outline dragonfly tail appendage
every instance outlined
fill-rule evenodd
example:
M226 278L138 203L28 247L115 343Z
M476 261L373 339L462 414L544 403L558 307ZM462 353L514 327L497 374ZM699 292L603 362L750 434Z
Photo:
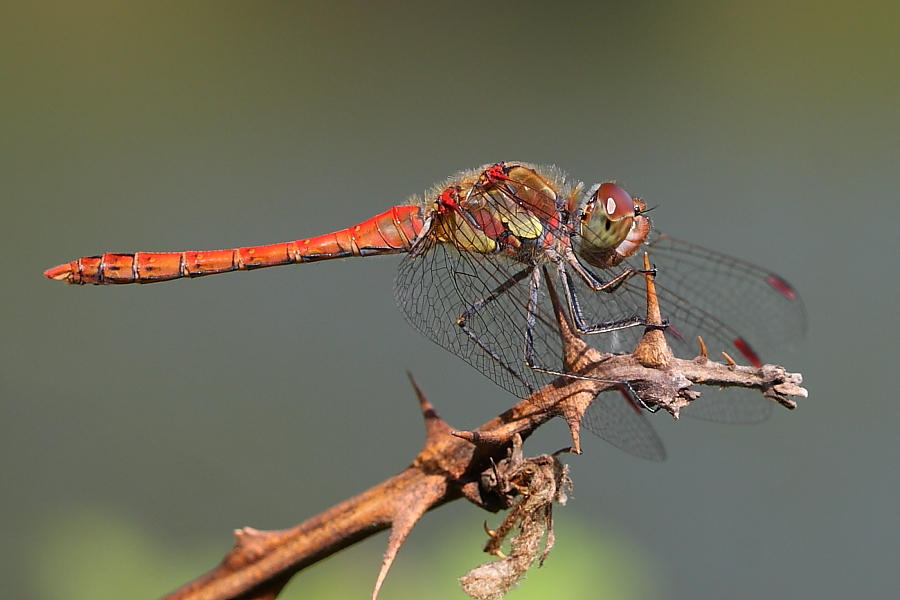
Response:
M48 278L74 284L111 284L150 283L188 277L196 277L227 272L356 256L366 256L407 252L422 230L424 222L421 207L411 205L394 207L355 226L320 236L275 244L208 251L114 253L86 257L48 269L44 274Z

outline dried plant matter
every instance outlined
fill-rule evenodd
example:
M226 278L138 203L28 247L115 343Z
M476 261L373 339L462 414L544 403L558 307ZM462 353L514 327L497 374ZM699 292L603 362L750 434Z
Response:
M567 468L556 456L544 455L527 459L523 457L521 436L516 434L507 459L501 461L491 473L485 473L484 487L494 489L508 501L511 508L500 526L495 531L485 528L490 538L483 551L500 558L475 568L459 579L464 591L476 600L491 600L502 597L519 581L538 557L541 565L554 545L552 506L554 502L564 505L571 486ZM499 548L515 528L519 532L510 539L511 550L507 556Z

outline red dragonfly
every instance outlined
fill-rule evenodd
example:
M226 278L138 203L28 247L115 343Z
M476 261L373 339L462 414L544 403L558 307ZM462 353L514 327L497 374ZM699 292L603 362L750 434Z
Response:
M408 321L423 334L463 359L504 388L523 399L564 372L560 339L545 276L563 293L572 327L601 352L629 352L643 333L646 300L639 255L648 251L656 271L656 286L670 344L677 355L688 358L697 354L696 338L701 335L711 350L741 355L754 366L762 364L757 352L789 344L805 335L805 310L795 289L778 275L737 259L653 231L645 203L610 181L586 189L557 169L518 162L503 162L461 172L434 188L428 199L394 207L357 225L324 235L277 244L211 251L111 253L81 258L45 271L46 277L74 284L148 283L272 266L349 257L405 253L396 278L395 298ZM661 442L633 400L609 394L597 398L586 416L585 426L611 443L641 457L662 461L665 455ZM751 422L767 418L772 404L757 395L736 395L692 404L691 412L716 421Z

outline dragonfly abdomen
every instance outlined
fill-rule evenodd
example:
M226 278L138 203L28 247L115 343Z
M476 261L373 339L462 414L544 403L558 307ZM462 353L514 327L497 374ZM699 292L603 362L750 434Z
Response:
M49 269L43 274L49 278L73 284L108 284L151 283L187 277L197 277L227 272L356 256L365 256L407 252L422 229L424 221L421 207L411 205L394 207L355 226L320 236L275 244L208 251L112 253L86 257Z

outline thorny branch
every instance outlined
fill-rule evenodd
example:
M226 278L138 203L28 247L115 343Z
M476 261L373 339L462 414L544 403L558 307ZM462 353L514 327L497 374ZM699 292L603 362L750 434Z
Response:
M566 372L587 377L557 379L507 411L472 431L454 431L438 414L413 381L425 422L427 440L411 465L398 474L296 526L287 530L262 531L247 527L235 531L235 544L216 568L168 595L162 600L274 600L295 573L386 528L392 529L372 594L374 600L399 549L416 522L425 512L461 497L490 512L511 508L509 515L497 531L487 531L489 538L485 550L501 559L474 569L463 579L466 590L477 598L500 598L538 557L542 562L553 543L551 502L563 502L570 483L565 468L554 455L523 459L520 442L555 415L565 419L574 442L570 451L580 452L580 419L597 394L616 388L616 382L627 382L643 401L657 405L677 417L680 410L700 395L695 385L736 386L758 390L768 399L792 410L797 404L791 397L807 397L800 375L770 364L757 368L737 365L726 355L726 364L710 361L700 340L701 354L693 360L674 358L659 327L650 326L632 354L600 354L571 332L557 298L553 298L564 346ZM662 324L651 274L647 274L647 323ZM515 528L520 532L512 539L510 557L499 552L500 544ZM544 550L538 555L540 540L545 536Z

